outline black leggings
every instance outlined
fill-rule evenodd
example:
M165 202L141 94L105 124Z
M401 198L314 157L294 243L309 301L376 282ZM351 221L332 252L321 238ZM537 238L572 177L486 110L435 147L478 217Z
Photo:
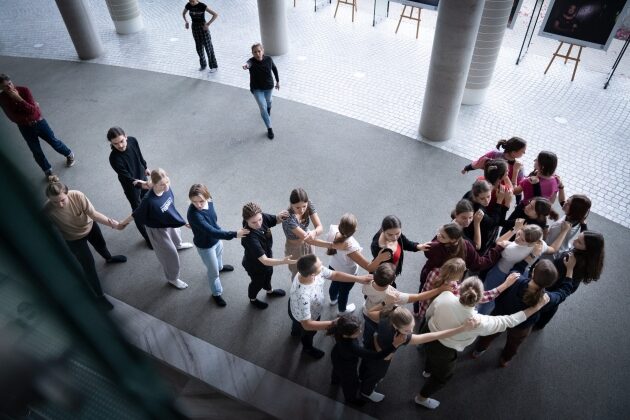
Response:
M83 270L89 285L97 297L102 297L103 293L97 273L94 259L88 245L88 241L94 248L104 259L109 260L112 256L108 249L97 222L93 222L90 232L84 237L80 239L72 241L66 241L70 249L77 259Z

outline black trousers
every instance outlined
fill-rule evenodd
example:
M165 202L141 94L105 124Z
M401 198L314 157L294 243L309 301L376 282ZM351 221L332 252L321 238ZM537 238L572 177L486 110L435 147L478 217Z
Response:
M137 209L142 199L146 194L148 190L123 185L123 190L126 197L131 207L133 213ZM135 224L138 230L147 243L150 244L150 241L147 235L145 226L140 223L134 219Z
M111 258L111 254L107 248L103 235L97 222L93 222L90 232L84 237L78 240L70 241L66 241L71 251L75 256L83 269L85 276L91 289L97 297L102 297L103 293L96 269L94 258L89 248L88 241L102 257L107 260Z
M374 391L377 385L385 376L391 363L390 360L381 359L375 360L362 359L359 368L359 377L361 382L360 387L360 391L362 394L369 395Z
M303 328L300 322L295 319L291 312L290 301L289 298L288 309L288 313L292 323L291 335L300 335L302 345L306 349L313 348L313 339L318 330L307 330ZM318 317L315 321L319 321L322 317Z
M360 384L357 370L358 360L349 360L340 358L335 345L331 353L331 357L333 368L331 378L331 383L340 383L346 401L351 402L356 401L359 397L358 393Z
M192 23L192 31L193 37L195 41L197 53L198 53L201 67L205 69L207 65L204 51L208 54L209 65L210 69L219 67L218 66L214 52L209 31L204 29L203 24L196 24Z
M420 391L421 397L429 397L439 390L444 387L454 374L457 358L457 351L441 344L438 340L424 344L426 357L425 367L425 371L431 374ZM422 330L422 333L430 332L426 323Z
M268 291L272 291L271 285L271 281L273 270L269 270L264 272L253 272L247 271L250 278L250 283L248 287L248 296L250 300L256 299L257 296L261 289Z

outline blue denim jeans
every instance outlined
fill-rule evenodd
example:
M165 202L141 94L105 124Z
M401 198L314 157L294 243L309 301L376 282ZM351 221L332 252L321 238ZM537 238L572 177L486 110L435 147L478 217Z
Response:
M272 93L273 89L265 90L255 89L251 91L258 105L260 110L261 116L267 128L271 128L272 126L271 119L269 114L268 109L270 110L272 105Z
M496 264L487 274L484 283L484 290L491 290L499 286L506 280L507 274L502 272ZM483 304L478 305L477 309L478 313L488 315L492 312L495 306L495 302L491 301Z
M66 157L72 153L70 149L60 140L56 138L52 130L45 119L41 119L32 125L17 125L28 146L31 151L36 162L44 172L51 169L51 165L46 158L42 150L39 142L39 138L43 139L46 142L57 152Z
M211 248L196 248L198 253L207 269L208 282L213 296L220 296L223 291L219 276L219 272L223 267L222 256L223 248L222 241L220 241Z

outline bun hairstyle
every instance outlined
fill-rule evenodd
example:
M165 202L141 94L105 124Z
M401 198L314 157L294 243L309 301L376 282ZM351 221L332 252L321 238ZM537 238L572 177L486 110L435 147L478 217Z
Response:
M452 258L448 260L441 266L438 278L434 284L434 288L439 288L448 281L460 281L462 277L466 271L466 265L464 260L460 258Z
M580 194L576 194L569 197L568 201L569 205L568 211L566 213L566 221L567 221L573 224L578 223L583 223L587 217L590 211L591 205L591 200L585 195Z
M502 159L491 159L486 162L484 166L484 179L494 186L505 176L508 171L508 165L506 160Z
M109 129L107 133L107 140L111 142L114 139L122 135L122 136L126 136L126 135L123 129L119 127L115 126Z
M341 218L338 226L339 234L341 235L333 240L333 244L343 243L349 238L353 236L356 231L358 222L356 216L350 213L345 213ZM331 248L327 250L327 255L334 255L337 253L337 249Z
M160 168L159 168L152 170L150 176L152 184L154 185L158 183L163 179L167 177L167 174L164 169Z
M469 200L465 199L461 199L456 205L455 208L451 214L451 218L453 219L458 215L463 213L470 212L474 213L474 209L472 204Z
M360 330L360 324L359 319L352 315L346 315L340 317L335 321L333 321L332 325L326 330L326 335L330 336L332 335L337 340L348 337L352 336Z
M539 225L531 224L525 226L521 229L523 233L523 238L527 243L531 244L537 242L541 240L543 236L543 232Z
M528 143L523 139L519 137L512 137L506 140L504 139L499 141L496 146L496 150L501 148L507 153L518 151L526 147Z
M536 214L536 220L540 222L545 222L548 215L552 220L557 220L559 217L558 213L554 210L553 210L551 202L547 198L541 197L534 197L532 200Z
M68 188L65 184L61 183L59 177L55 175L51 175L48 180L49 182L45 190L46 197L52 197L57 196L61 194L68 194Z
M603 267L605 252L605 243L603 235L594 231L583 231L586 250L582 250L574 249L573 252L576 258L576 266L574 270L574 279L579 280L587 284L593 281L597 281L600 277Z
M412 313L408 309L403 306L394 305L391 309L382 310L380 314L381 318L388 318L390 323L396 330L400 330L412 323L414 321Z
M462 305L472 307L476 306L479 302L483 296L484 289L483 284L479 278L475 276L466 278L460 285L459 290L459 301Z
M191 199L194 197L199 196L203 197L206 201L212 198L206 186L202 184L193 184L190 189L188 197Z
M532 281L538 286L537 290L533 291L529 288L526 289L523 296L522 301L529 307L536 305L545 292L545 288L552 286L556 281L558 277L558 273L552 261L544 259L538 262L534 268L532 274Z
M262 210L260 206L256 203L252 202L248 202L243 206L242 211L242 217L244 221L246 221L251 218L257 215L258 214L262 213Z
M558 159L556 154L552 152L548 151L541 151L537 157L538 166L541 172L538 175L551 176L554 174L557 167ZM532 176L537 175L535 172L533 172L529 175Z

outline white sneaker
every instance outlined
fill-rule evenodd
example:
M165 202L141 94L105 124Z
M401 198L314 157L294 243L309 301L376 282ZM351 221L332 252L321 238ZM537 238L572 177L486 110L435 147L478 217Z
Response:
M381 393L374 391L369 395L366 395L362 393L360 394L364 397L368 399L373 402L375 402L377 403L382 401L385 397L385 395Z
M179 250L188 249L193 247L193 244L188 242L182 242L179 247L176 248Z
M184 289L188 287L188 284L184 282L179 279L174 280L176 281L169 281L170 284L178 289Z
M346 310L344 311L339 311L338 314L341 315L353 313L356 308L355 304L351 303L346 305Z
M338 301L336 298L335 300L331 300L330 303L331 306L337 305Z
M417 404L429 409L436 409L440 404L440 402L436 400L431 398L427 398L426 400L421 400L417 394L414 398L414 402Z

